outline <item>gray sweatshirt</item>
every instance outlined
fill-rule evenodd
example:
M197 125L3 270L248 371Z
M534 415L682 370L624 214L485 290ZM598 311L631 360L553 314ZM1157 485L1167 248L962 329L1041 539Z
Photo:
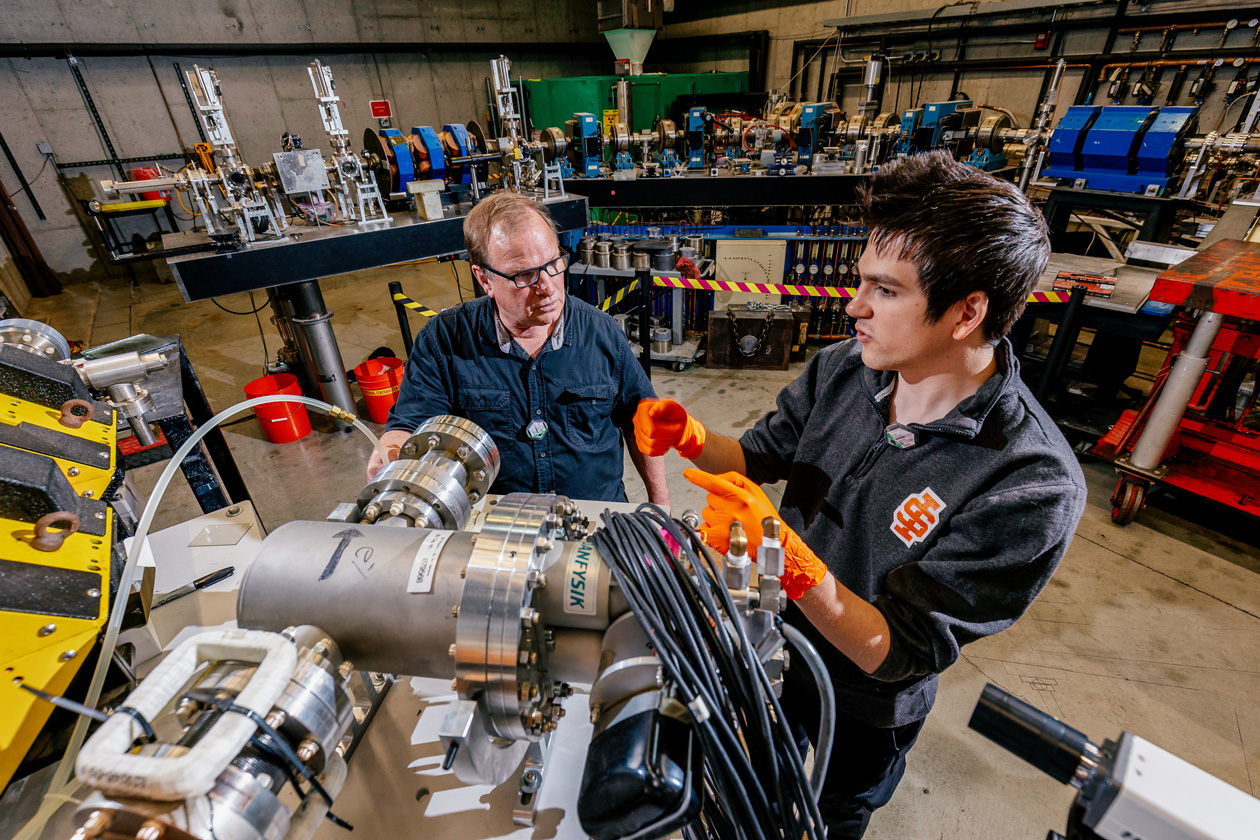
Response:
M836 579L880 610L891 629L891 648L884 664L869 676L833 647L793 604L786 618L810 637L829 666L840 709L876 726L893 727L924 718L934 702L938 674L956 661L964 644L1005 629L1025 612L1058 567L1083 511L1086 495L1082 472L1069 445L1021 380L1010 344L1005 339L996 347L998 372L945 417L933 423L888 427L888 400L896 374L865 368L857 341L847 341L818 351L802 375L779 394L776 408L741 437L749 477L760 483L787 482L780 511L783 519L827 565Z

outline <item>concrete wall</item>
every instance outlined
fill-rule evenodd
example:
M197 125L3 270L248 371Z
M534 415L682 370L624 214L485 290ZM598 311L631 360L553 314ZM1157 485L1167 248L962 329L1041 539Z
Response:
M219 71L227 111L246 161L260 165L279 149L282 132L298 133L310 148L326 146L305 67L316 56L333 68L344 104L343 119L357 141L372 122L366 101L383 97L392 100L399 127L485 119L488 61L505 51L514 61L514 72L530 78L607 73L612 57L596 30L594 3L584 0L272 0L265 2L182 0L8 0L0 20L0 52L52 56L71 49L120 158L181 151L199 139L172 63L210 65ZM646 70L697 72L747 70L747 45L722 36L769 30L768 79L771 88L789 87L794 42L831 36L822 21L846 16L939 8L939 0L832 0L786 4L769 0L681 3L647 56ZM65 59L58 57L0 58L0 128L28 180L46 163L35 144L50 141L60 161L100 160L108 155ZM69 170L62 179L50 165L32 187L48 218L38 221L25 195L14 200L53 269L65 283L121 272L105 263L78 210L78 200L93 197L93 180L115 177L106 166ZM958 88L978 102L1008 108L1026 126L1033 117L1043 70L992 72L977 70L962 74ZM930 69L924 73L894 72L886 93L885 110L949 98L953 77ZM863 45L840 45L834 39L801 73L802 99L814 99L818 78L843 58L861 59ZM972 38L967 58L1036 56L1024 35L1003 40ZM1069 32L1065 53L1095 53L1103 47L1104 29ZM1200 122L1209 129L1221 113L1220 96L1232 75L1227 66ZM1219 31L1181 33L1176 47L1215 46ZM1071 68L1059 101L1059 112L1073 101L1083 70ZM850 113L857 107L857 85L849 82L838 97ZM126 237L153 232L150 220L123 224ZM0 161L0 178L16 193L16 176ZM1150 13L1170 11L1178 0L1156 0ZM953 56L953 42L932 44L946 61ZM1230 43L1251 41L1244 23Z
M245 160L257 166L269 160L285 131L300 135L309 148L328 147L305 66L316 57L332 67L342 101L342 118L357 145L365 128L376 127L366 104L372 99L390 98L399 128L486 119L485 82L491 60L505 51L513 61L513 73L532 78L607 73L613 57L596 30L594 5L581 0L274 0L253 4L231 0L212 4L185 0L9 0L0 19L0 45L25 44L38 53L57 43L78 51L78 65L119 158L178 152L200 140L173 64L211 66L218 70L226 111ZM46 163L35 144L47 140L61 162L105 159L108 154L65 59L44 57L0 59L0 128L28 180ZM61 180L49 165L32 188L48 219L40 222L25 195L14 201L52 268L64 283L119 274L121 269L107 265L77 208L79 199L92 198L94 180L116 177L107 166L72 169ZM124 236L150 234L155 225L146 218L121 224ZM16 193L17 177L0 158L0 178ZM153 52L149 55L107 56L101 52L135 52L135 44ZM162 54L160 45L181 45L177 55Z
M239 46L263 44L280 45L428 43L435 44L477 42L489 45L532 42L555 43L596 40L595 6L587 0L338 0L220 0L212 3L201 0L7 0L0 22L0 43L54 44L195 44Z
M713 38L720 35L766 30L770 36L767 77L770 89L788 88L792 77L793 44L798 41L830 39L819 55L799 74L800 99L811 102L816 96L819 71L830 76L837 60L838 44L841 58L859 62L869 45L839 43L823 21L865 15L933 11L943 8L940 0L825 0L821 2L780 3L769 0L743 0L739 2L705 4L704 12L669 16L645 63L650 70L662 63L674 72L736 71L747 68L747 48ZM971 70L962 74L958 88L979 103L1001 106L1012 111L1026 127L1035 113L1044 70L1010 71ZM885 95L884 110L898 110L919 103L949 99L954 73L933 72L927 64L914 67L894 61L894 71ZM1042 64L1049 51L1034 51L1029 34L986 39L979 24L968 37L966 59L1028 57ZM1183 10L1219 7L1221 21L1236 16L1237 6L1213 2L1189 3L1184 0L1156 0L1130 9L1130 14L1167 14ZM1105 45L1106 23L1097 28L1067 32L1063 46L1064 55L1097 55ZM1224 90L1236 71L1227 65L1220 70L1215 91L1203 104L1200 121L1206 133L1222 115ZM1175 49L1214 49L1220 44L1221 28L1180 31ZM1256 55L1251 43L1256 32L1244 22L1230 36L1221 56ZM1084 71L1070 66L1060 95L1055 121L1074 100ZM946 62L956 56L956 40L924 40L916 48L936 50ZM852 114L858 102L857 82L851 79L841 93L840 106ZM1157 48L1160 32L1145 34L1139 48L1145 52ZM1132 37L1126 34L1114 50L1126 52ZM1095 95L1096 104L1106 104L1104 83ZM1080 13L1110 15L1110 8ZM1163 78L1164 90L1173 75L1170 68ZM672 46L669 39L690 39ZM1239 105L1228 116L1236 118Z

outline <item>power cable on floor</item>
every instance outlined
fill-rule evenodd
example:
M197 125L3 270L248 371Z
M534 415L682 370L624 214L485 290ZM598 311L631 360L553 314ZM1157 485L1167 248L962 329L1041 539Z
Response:
M252 309L248 311L238 311L227 308L212 298L211 302L221 310L233 315L244 316L253 315L257 323L263 350L263 360L264 376L268 373L267 365L269 354L263 327L258 313L264 308L271 304L274 295L271 291L263 303L254 308L253 290L248 292Z
M270 303L273 295L269 293L267 300L263 305L253 310L253 312L259 330L263 351L263 360L264 376L268 374L267 364L269 359L269 353L266 342L265 335L258 313L262 308ZM253 302L253 294L251 290L249 294L252 306Z
M455 280L455 282L461 303L464 302L460 277L454 261L452 259L449 264Z
M230 314L237 315L255 315L263 308L270 304L272 297L269 292L267 300L257 308L250 311L238 311L227 308L221 304L216 300L212 298L211 302L222 310ZM252 292L250 292L251 306L253 303Z

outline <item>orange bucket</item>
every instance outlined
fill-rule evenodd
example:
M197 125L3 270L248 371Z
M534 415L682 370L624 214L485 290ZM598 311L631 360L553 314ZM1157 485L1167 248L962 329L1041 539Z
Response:
M392 357L383 357L369 360L355 367L354 373L361 390L370 419L376 423L385 424L390 410L396 403L403 378L405 366L403 360Z
M273 402L253 407L265 438L272 443L287 443L303 438L312 431L305 405L298 403ZM286 373L281 373L256 379L243 387L248 398L278 395L301 396L301 389L296 376Z

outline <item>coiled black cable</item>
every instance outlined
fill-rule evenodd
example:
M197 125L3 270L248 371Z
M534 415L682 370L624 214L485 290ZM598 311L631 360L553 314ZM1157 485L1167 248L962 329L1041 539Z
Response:
M825 832L813 789L770 680L750 640L738 609L710 553L692 528L669 517L661 508L645 504L632 514L603 513L604 526L592 537L660 661L671 692L690 709L692 729L705 756L704 789L700 819L683 831L688 840L823 840ZM830 743L818 743L818 752L830 751ZM825 670L814 679L828 680Z

